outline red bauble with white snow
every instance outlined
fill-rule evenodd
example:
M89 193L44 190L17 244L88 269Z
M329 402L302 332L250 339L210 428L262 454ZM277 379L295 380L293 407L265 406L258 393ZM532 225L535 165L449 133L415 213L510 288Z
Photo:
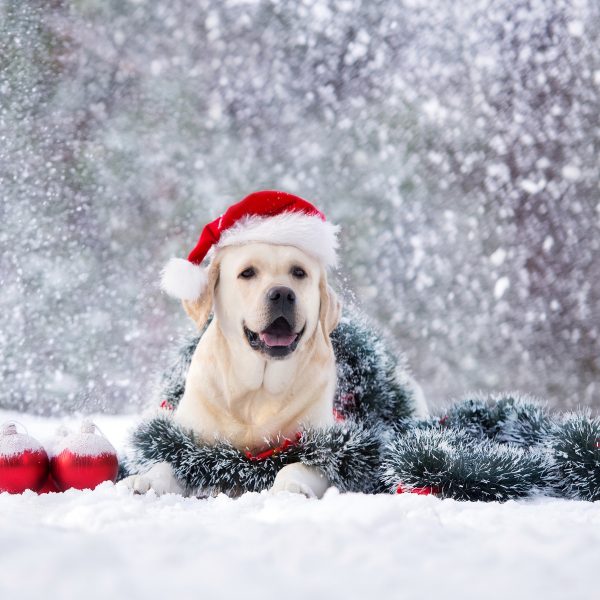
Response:
M116 481L118 470L118 460L116 450L104 436L100 434L95 425L90 422L83 422L80 432L64 436L54 447L51 462L51 471L52 477L62 491L72 488L79 489L93 489L104 481Z
M12 422L3 424L0 430L0 492L7 492L18 495L28 489L36 491L44 484L49 472L49 462L47 453L38 441L25 433L18 433L16 424Z
M38 494L58 493L62 491L58 486L58 485L54 480L50 472L49 472L43 484L37 491Z

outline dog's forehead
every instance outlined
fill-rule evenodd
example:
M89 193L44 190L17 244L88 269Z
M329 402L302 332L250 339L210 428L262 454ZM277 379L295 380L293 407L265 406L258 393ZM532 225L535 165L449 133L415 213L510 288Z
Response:
M222 249L222 264L237 268L246 268L252 266L273 271L288 270L293 264L309 270L318 270L319 263L305 252L293 246L280 245L263 243L249 243L242 245L229 247Z

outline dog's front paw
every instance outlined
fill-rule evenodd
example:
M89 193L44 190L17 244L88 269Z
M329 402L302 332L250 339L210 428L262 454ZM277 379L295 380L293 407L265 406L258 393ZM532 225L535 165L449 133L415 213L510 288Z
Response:
M321 498L329 486L329 482L326 476L318 469L314 467L309 467L301 463L296 463L284 466L278 473L270 492L281 492L283 491L302 494L309 498Z
M151 489L151 483L149 479L143 475L135 475L124 478L116 484L119 487L126 488L131 491L137 494L144 494Z
M185 490L178 482L174 476L170 464L163 462L155 465L147 472L143 474L130 476L122 480L119 485L126 487L136 494L144 494L152 490L158 495L173 493L184 495Z

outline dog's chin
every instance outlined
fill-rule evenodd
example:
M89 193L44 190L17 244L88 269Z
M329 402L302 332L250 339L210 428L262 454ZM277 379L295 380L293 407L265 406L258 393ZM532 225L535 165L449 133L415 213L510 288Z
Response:
M253 331L244 324L244 332L247 340L251 348L262 353L268 357L274 359L283 359L289 357L296 349L305 330L305 325L300 331L296 333L285 318L279 317L266 328L262 331L258 332Z

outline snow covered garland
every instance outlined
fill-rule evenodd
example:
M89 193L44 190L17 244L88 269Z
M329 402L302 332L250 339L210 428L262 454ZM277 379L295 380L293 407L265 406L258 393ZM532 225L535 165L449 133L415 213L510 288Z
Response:
M287 464L298 462L318 467L324 471L332 483L342 491L356 491L371 492L382 491L378 470L381 463L381 442L384 427L409 419L411 412L411 392L395 378L395 361L379 340L371 337L368 331L344 320L331 336L338 363L338 385L335 402L335 409L338 421L334 426L324 429L305 429L296 440L270 440L270 451L257 455L241 451L226 442L207 444L199 442L192 433L177 425L171 415L183 395L186 373L201 335L193 337L183 345L173 366L165 375L162 396L163 413L141 424L133 434L134 455L126 466L129 472L141 472L155 462L165 461L171 464L177 478L189 489L207 493L222 492L233 495L249 491L259 491L271 487L278 471ZM365 352L367 342L371 347Z
M303 431L299 439L287 444L275 439L270 445L273 450L260 457L243 452L224 442L214 445L204 444L173 421L171 409L141 424L133 434L134 453L128 464L128 472L140 472L155 462L168 461L179 479L188 489L208 493L223 492L231 495L268 489L283 466L298 461L321 468L340 491L433 493L444 498L490 501L511 499L540 493L594 501L600 499L600 420L585 413L552 415L540 404L518 394L468 398L455 404L443 414L423 420L412 418L413 392L395 357L372 329L352 318L343 320L331 336L338 366L338 385L335 400L338 423L328 429ZM183 345L173 366L164 374L163 407L176 408L183 394L186 373L200 336L194 336Z
M300 462L320 468L340 491L429 493L462 500L506 500L541 493L590 500L600 499L600 420L587 414L552 415L540 404L516 394L468 398L455 404L444 414L420 420L413 416L414 394L399 357L388 350L380 337L354 317L343 319L330 336L336 357L338 381L334 405L337 423L329 428L303 430L295 440L271 439L268 450L257 455L241 451L226 442L207 445L176 423L171 414L183 396L186 375L195 349L203 332L185 342L173 366L165 375L161 403L166 410L139 425L132 437L133 455L129 457L121 474L142 472L156 462L167 461L181 484L193 493L223 492L232 495L270 488L283 465ZM244 204L240 203L205 228L199 242L187 261L175 258L168 266L162 285L180 298L196 297L207 281L200 263L215 243L229 244L225 228L232 231L244 215L232 214ZM303 200L278 192L260 192L247 198L276 203L284 196L300 206L314 207ZM289 227L280 243L291 243ZM273 228L258 234L273 236ZM326 255L325 262L333 263L334 256ZM305 231L298 243L305 245Z

